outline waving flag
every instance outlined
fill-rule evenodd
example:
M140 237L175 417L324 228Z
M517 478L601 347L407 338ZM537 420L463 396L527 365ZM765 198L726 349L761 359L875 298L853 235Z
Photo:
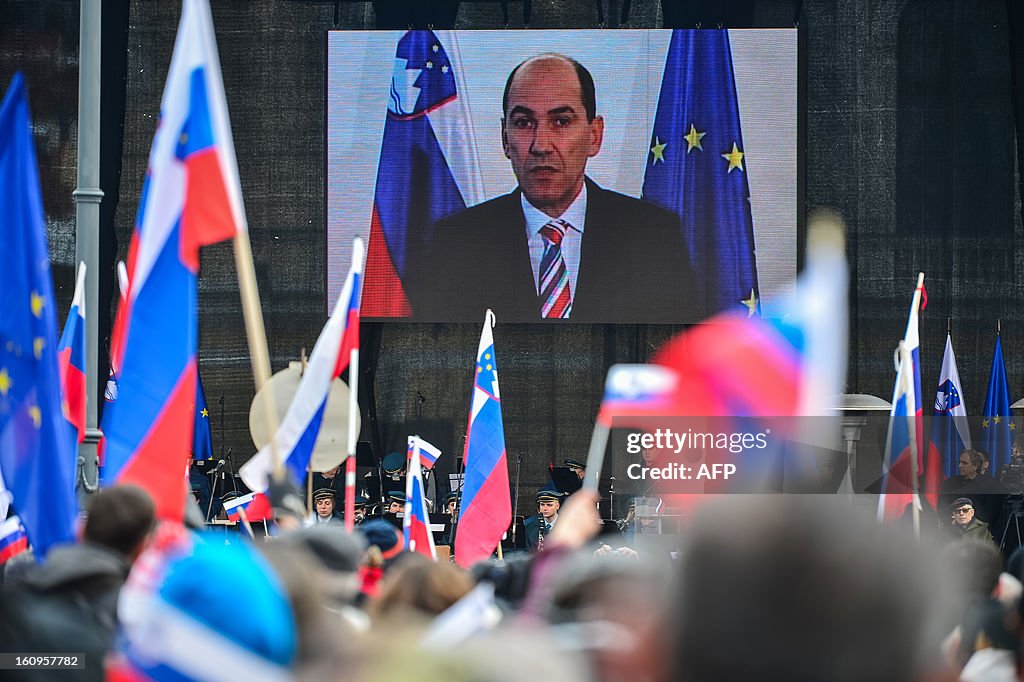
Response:
M0 299L0 427L0 468L39 559L43 558L53 544L73 541L73 526L76 514L74 442L62 410L60 375L57 353L57 324L40 187L25 84L21 74L14 74L0 108Z
M85 287L86 265L82 262L79 267L72 303L58 347L58 358L64 402L63 407L66 419L72 428L78 443L84 442L86 425L86 385L85 362Z
M193 443L193 413L197 379L197 328L196 299L199 247L232 237L245 228L240 187L209 6L205 0L184 0L179 28L161 104L160 123L154 138L129 255L129 282L122 349L114 364L121 367L118 402L108 405L104 415L106 482L133 482L150 492L161 518L180 519L184 511L185 487L181 473Z
M495 315L487 310L478 349L473 390L464 456L465 472L455 548L455 561L464 568L489 557L495 550L511 522L511 500L497 370L492 329L495 323Z
M443 40L431 30L412 30L403 35L397 45L373 205L366 266L366 292L362 313L369 317L405 317L411 314L407 285L410 272L409 258L429 242L432 223L483 200L483 185L477 161L454 32L442 32Z
M658 365L638 364L616 364L609 369L606 381L604 394L597 421L611 428L613 419L634 416L644 417L682 415L677 408L677 395L680 387L678 374L670 368Z
M958 464L960 452L971 447L971 439L966 409L963 400L963 393L950 335L947 337L935 401L929 449L929 457L945 463L945 477L958 475Z
M408 438L410 453L407 463L406 494L403 523L404 542L410 551L422 554L432 559L436 559L436 552L431 529L420 465L420 457L423 445L431 446L414 435Z
M196 461L206 460L213 456L212 439L208 406L201 378L197 371L197 385L193 419L194 429L192 452L192 458Z
M359 307L364 249L362 240L357 238L353 246L352 266L331 316L320 334L287 412L275 436L277 452L296 485L302 486L321 426L332 384L348 367L351 351L359 342ZM267 489L274 466L272 447L268 443L241 468L240 473L244 483L252 490L262 493Z
M4 564L10 559L28 550L28 539L18 516L13 516L0 522L0 565Z
M932 507L937 509L939 488L941 480L941 464L937 458L929 458L927 469L922 452L924 448L920 372L918 311L925 306L927 300L923 284L924 276L921 272L914 294L904 338L897 355L898 364L883 466L881 495L879 500L878 515L879 520L898 518L910 503L919 504L911 457L916 458L916 474L925 478L924 492Z
M431 469L434 465L442 453L440 449L426 441L415 436L418 449L418 458L420 465L423 469ZM410 438L409 445L409 456L412 456L414 444L411 436Z
M1001 466L1009 464L1011 457L1012 436L1011 431L1009 390L1000 337L997 336L981 423L982 431L981 449L988 455L991 465L989 469L991 475L995 476Z
M744 306L749 315L758 311L759 295L747 172L728 30L673 30L660 91L642 193L642 197L679 214L696 281L704 288L709 311L726 310Z

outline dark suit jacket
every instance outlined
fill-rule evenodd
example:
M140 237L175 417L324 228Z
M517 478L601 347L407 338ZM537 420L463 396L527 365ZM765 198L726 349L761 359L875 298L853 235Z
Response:
M698 293L676 215L656 205L600 188L587 178L588 199L578 275L569 322L650 323L698 322L707 312L703 296ZM499 322L539 321L542 302L537 297L519 189L514 192L477 205L440 221L435 225L427 258L412 263L414 286L410 287L414 320L480 322L487 307L494 311Z

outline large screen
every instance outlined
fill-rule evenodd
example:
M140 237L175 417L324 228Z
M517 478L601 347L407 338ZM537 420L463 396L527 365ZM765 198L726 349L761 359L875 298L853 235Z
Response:
M348 270L353 237L360 236L368 243L361 311L365 318L444 322L479 322L489 307L501 322L691 323L728 308L768 314L791 284L796 271L798 90L797 30L776 30L662 30L329 32L327 87L327 191L328 305L336 300Z

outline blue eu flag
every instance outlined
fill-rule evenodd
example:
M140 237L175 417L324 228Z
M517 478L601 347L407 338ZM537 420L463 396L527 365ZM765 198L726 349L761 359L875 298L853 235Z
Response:
M711 312L744 306L751 316L760 310L747 172L729 39L728 30L673 30L651 140L642 193L644 198L679 214L695 277Z
M210 423L210 417L206 398L201 378L197 373L197 379L194 421L194 435L192 453L193 459L197 461L210 459L213 455L212 441Z
M997 336L992 365L983 412L981 450L988 455L990 462L990 474L997 475L1000 466L1010 463L1011 457L1010 400L1008 384L1000 338Z
M75 446L64 421L57 357L57 324L40 187L25 84L21 74L15 74L0 107L0 311L0 441L0 468L37 557L42 559L54 544L73 541L73 528L77 510L75 494Z

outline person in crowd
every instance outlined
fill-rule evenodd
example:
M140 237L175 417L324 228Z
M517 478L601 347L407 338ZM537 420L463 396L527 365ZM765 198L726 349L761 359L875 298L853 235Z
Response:
M452 563L435 561L414 552L403 556L381 581L378 595L369 605L370 614L376 622L409 617L429 618L440 614L468 593L474 587L474 582L467 572Z
M1008 610L1004 605L993 599L980 599L970 604L964 616L961 628L961 635L957 652L960 671L959 682L1018 682L1016 659L1016 652L1019 642L1015 632L1007 625L1010 620Z
M335 524L339 524L343 523L341 516L336 511L336 505L335 494L333 490L329 488L324 488L314 492L313 499L316 515L315 521L317 525Z
M850 507L829 499L789 496L769 502L753 496L729 496L728 500L704 503L695 512L676 567L674 595L666 607L663 679L708 682L727 680L784 680L792 682L922 681L935 670L940 632L935 628L944 588L937 561L930 548L910 543L900 528L880 526L871 519L851 513Z
M536 494L537 514L527 518L525 522L526 531L525 536L526 547L529 552L543 550L543 538L547 537L558 520L561 503L562 495L559 491L551 489L543 489Z
M265 680L288 679L300 658L294 606L282 584L286 581L246 541L212 542L183 533L165 543L156 541L136 564L119 598L120 625L116 645L107 660L107 681L119 682L146 680L210 680L216 679Z
M361 585L360 590L361 594L360 603L366 598L376 596L379 588L379 582L395 558L405 550L404 538L402 532L386 520L374 519L366 522L359 527L359 531L365 538L367 546L359 572Z
M19 575L7 583L0 598L0 641L8 652L21 651L28 653L72 651L84 655L85 668L78 679L102 680L102 660L113 643L118 620L117 600L131 567L145 547L155 522L155 506L149 495L139 487L132 485L118 485L99 491L87 501L87 516L76 543L53 547L41 565L23 565ZM35 679L54 679L52 671L42 671Z
M948 533L955 538L976 538L992 542L993 538L988 525L977 517L973 501L965 496L953 501L950 506L950 517L953 523Z
M996 519L1001 501L998 495L999 490L995 481L989 473L989 457L984 453L975 449L966 449L959 455L958 466L959 474L946 479L940 486L940 508L944 506L948 507L956 498L969 497L975 502L976 514L980 520L991 525Z
M358 525L362 523L366 520L366 514L367 510L368 498L362 495L357 495L354 500L353 515L354 519L353 520L354 525Z
M446 497L446 511L447 517L443 534L442 543L454 548L455 540L457 529L460 498L460 493L457 491L452 491Z

